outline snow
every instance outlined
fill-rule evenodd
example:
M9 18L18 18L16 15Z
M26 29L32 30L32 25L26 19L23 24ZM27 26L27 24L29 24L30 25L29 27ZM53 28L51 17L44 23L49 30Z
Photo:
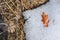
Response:
M28 10L24 12L23 13L23 14L25 18L26 19L27 19L25 23L24 28L26 35L26 39L29 40L60 40L60 0L50 0L48 3L37 8L32 10ZM41 21L41 16L42 12L46 12L48 14L50 22L49 20L49 26L48 27L44 27L43 23Z

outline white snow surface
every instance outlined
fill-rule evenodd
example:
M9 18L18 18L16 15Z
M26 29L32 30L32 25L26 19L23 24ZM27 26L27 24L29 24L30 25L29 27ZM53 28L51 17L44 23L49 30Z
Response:
M60 0L50 0L50 1L46 3L46 4L41 6L37 8L32 10L28 10L24 12L23 13L23 14L25 18L26 19L27 19L25 23L24 28L26 35L26 39L29 40L60 40ZM49 21L50 19L48 27L44 27L43 23L41 21L41 16L42 12L46 12L49 17Z

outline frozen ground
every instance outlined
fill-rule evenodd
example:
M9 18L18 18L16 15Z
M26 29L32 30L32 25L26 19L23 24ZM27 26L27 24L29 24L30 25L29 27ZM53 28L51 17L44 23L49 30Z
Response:
M60 40L60 0L50 0L48 3L35 9L31 10L29 10L23 13L23 14L25 17L25 19L28 19L25 24L24 28L26 35L26 39L29 40ZM49 21L49 26L48 27L44 27L43 23L41 21L41 16L42 12L46 12L48 14L50 22Z

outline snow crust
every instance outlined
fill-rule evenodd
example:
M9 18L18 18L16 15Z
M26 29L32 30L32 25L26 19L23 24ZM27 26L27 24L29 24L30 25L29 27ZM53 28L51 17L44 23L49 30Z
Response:
M26 20L27 18L25 25L24 24L24 28L26 35L26 39L29 40L60 40L60 0L50 0L48 3L37 8L32 10L28 10L23 13L23 14L25 18ZM49 26L48 27L44 27L43 23L41 21L41 16L42 12L44 12L48 14L50 22L49 20Z

